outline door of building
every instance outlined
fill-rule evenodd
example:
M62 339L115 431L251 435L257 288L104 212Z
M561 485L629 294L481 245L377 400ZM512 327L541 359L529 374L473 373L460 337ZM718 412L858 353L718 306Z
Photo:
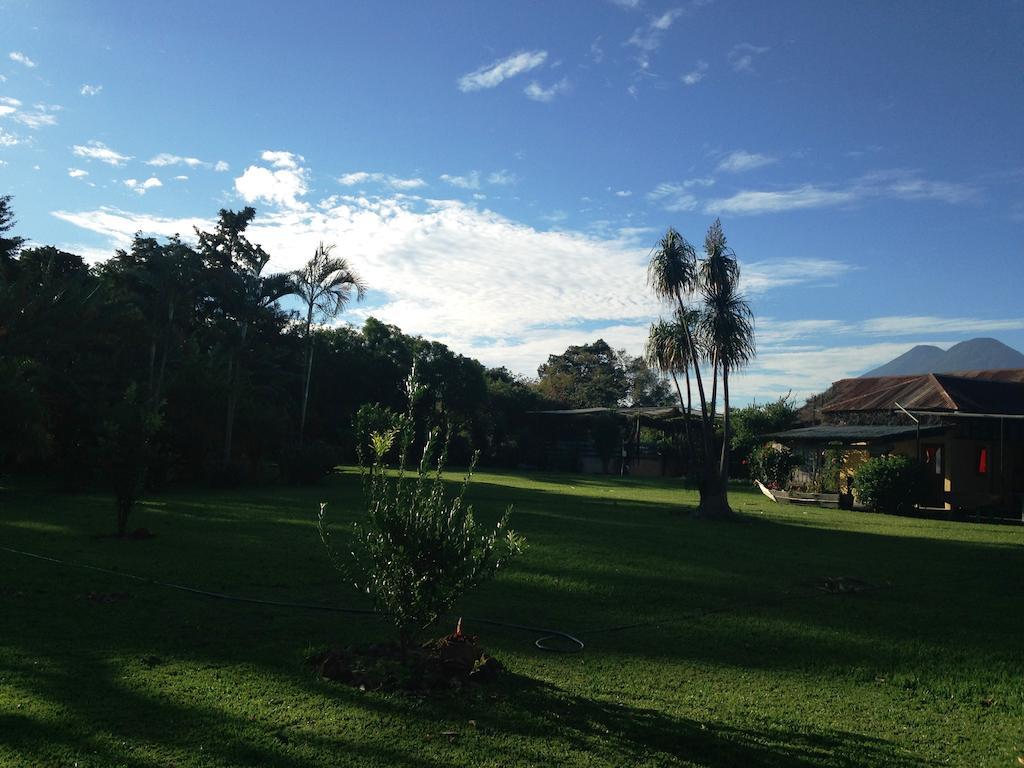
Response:
M925 467L924 490L924 505L931 507L943 507L945 500L945 464L947 460L945 447L941 444L925 444L921 446L922 454L922 460Z

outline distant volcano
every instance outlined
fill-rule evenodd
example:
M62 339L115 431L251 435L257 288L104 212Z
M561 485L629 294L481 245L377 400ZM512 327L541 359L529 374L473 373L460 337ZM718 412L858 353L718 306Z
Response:
M956 344L945 351L933 345L918 345L887 363L862 375L866 377L909 375L931 373L948 373L962 371L1024 368L1024 354L992 338L978 338Z

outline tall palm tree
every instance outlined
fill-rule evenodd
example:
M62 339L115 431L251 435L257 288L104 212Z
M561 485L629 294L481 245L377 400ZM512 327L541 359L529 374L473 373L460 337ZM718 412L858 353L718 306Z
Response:
M698 288L698 276L696 254L692 245L671 226L653 250L648 267L648 283L658 298L673 301L676 305L677 320L681 324L686 344L685 355L688 363L693 365L701 407L701 415L705 436L709 431L709 421L713 419L713 413L709 413L698 360L696 356L695 330L692 326L692 311L686 301Z
M755 354L752 311L739 289L740 268L734 252L728 246L720 221L716 219L709 229L704 243L705 255L699 266L699 279L703 302L703 310L700 322L701 335L711 358L716 387L719 370L722 377L723 411L723 434L717 473L717 483L712 483L710 498L702 501L703 513L707 516L717 517L731 514L727 494L729 459L730 425L729 373L748 364ZM716 401L716 393L712 393L712 409Z
M690 427L690 416L692 412L692 395L690 375L691 362L696 357L689 347L683 327L683 321L677 318L672 322L661 320L651 326L645 350L645 357L649 365L670 376L676 390L681 410L684 414L684 429L687 446L692 458L694 449ZM698 311L690 309L686 319L692 329L696 326L699 316ZM686 396L684 401L678 378L679 373L683 373L685 380Z
M731 516L727 493L729 440L729 373L747 363L754 356L753 319L748 305L738 290L739 268L735 255L728 247L720 222L716 220L709 229L704 243L705 257L698 263L693 247L671 227L655 247L648 269L648 281L657 296L675 302L677 321L682 328L687 348L683 357L693 365L700 400L704 460L698 513L703 517L718 518ZM714 423L716 413L719 370L721 371L724 408L724 438L717 467L713 462L715 444ZM710 363L711 381L710 400L705 392L701 361ZM696 315L685 299L698 291L701 297L700 313ZM657 345L658 334L652 329Z
M306 303L306 320L305 329L306 347L304 380L299 433L299 444L303 441L306 418L314 348L311 330L314 318L328 319L337 316L351 299L354 290L357 301L362 301L366 292L365 282L351 269L344 257L331 257L334 244L326 246L321 242L313 257L300 269L293 271L294 291Z

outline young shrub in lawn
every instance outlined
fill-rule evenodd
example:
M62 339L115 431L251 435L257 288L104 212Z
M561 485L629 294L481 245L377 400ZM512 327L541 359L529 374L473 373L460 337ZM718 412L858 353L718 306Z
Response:
M435 428L427 433L421 459L416 467L408 468L408 455L415 438L415 404L423 389L415 381L415 368L407 383L408 407L406 413L395 416L390 427L379 427L360 440L360 464L368 513L367 519L354 527L354 544L348 556L340 556L332 546L325 515L326 504L321 504L318 520L319 533L336 567L361 591L369 596L378 610L391 618L397 628L403 652L408 649L417 631L424 629L450 610L466 592L487 579L523 550L523 539L506 526L511 507L507 509L492 531L484 531L475 521L472 507L463 501L475 464L475 456L455 497L446 494L442 475L447 456L448 437ZM386 458L396 449L398 470L390 470Z
M909 511L917 500L920 483L920 469L911 458L891 454L873 458L864 463L857 471L853 480L853 486L860 501L876 511L892 514L899 514Z

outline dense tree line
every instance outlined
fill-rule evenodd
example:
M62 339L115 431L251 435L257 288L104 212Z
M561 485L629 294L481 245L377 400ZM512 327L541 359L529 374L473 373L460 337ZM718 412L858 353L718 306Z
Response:
M322 245L303 270L293 274L267 274L270 255L245 235L255 210L222 210L212 231L160 240L141 235L100 265L89 267L80 256L50 246L28 247L16 233L10 197L0 199L0 466L48 472L69 490L101 483L124 486L118 493L129 496L143 483L153 487L172 482L242 482L276 476L298 479L309 475L309 469L355 458L354 416L362 404L375 403L397 410L404 404L403 384L415 360L425 394L419 403L425 423L452 429L451 462L464 463L479 449L481 465L540 464L543 442L527 412L562 407L663 403L669 392L642 360L612 351L604 341L567 350L541 367L539 380L526 380L503 368L491 369L438 343L413 336L372 318L360 329L320 324L376 286L364 284L349 264ZM304 311L286 311L281 303L289 294Z

